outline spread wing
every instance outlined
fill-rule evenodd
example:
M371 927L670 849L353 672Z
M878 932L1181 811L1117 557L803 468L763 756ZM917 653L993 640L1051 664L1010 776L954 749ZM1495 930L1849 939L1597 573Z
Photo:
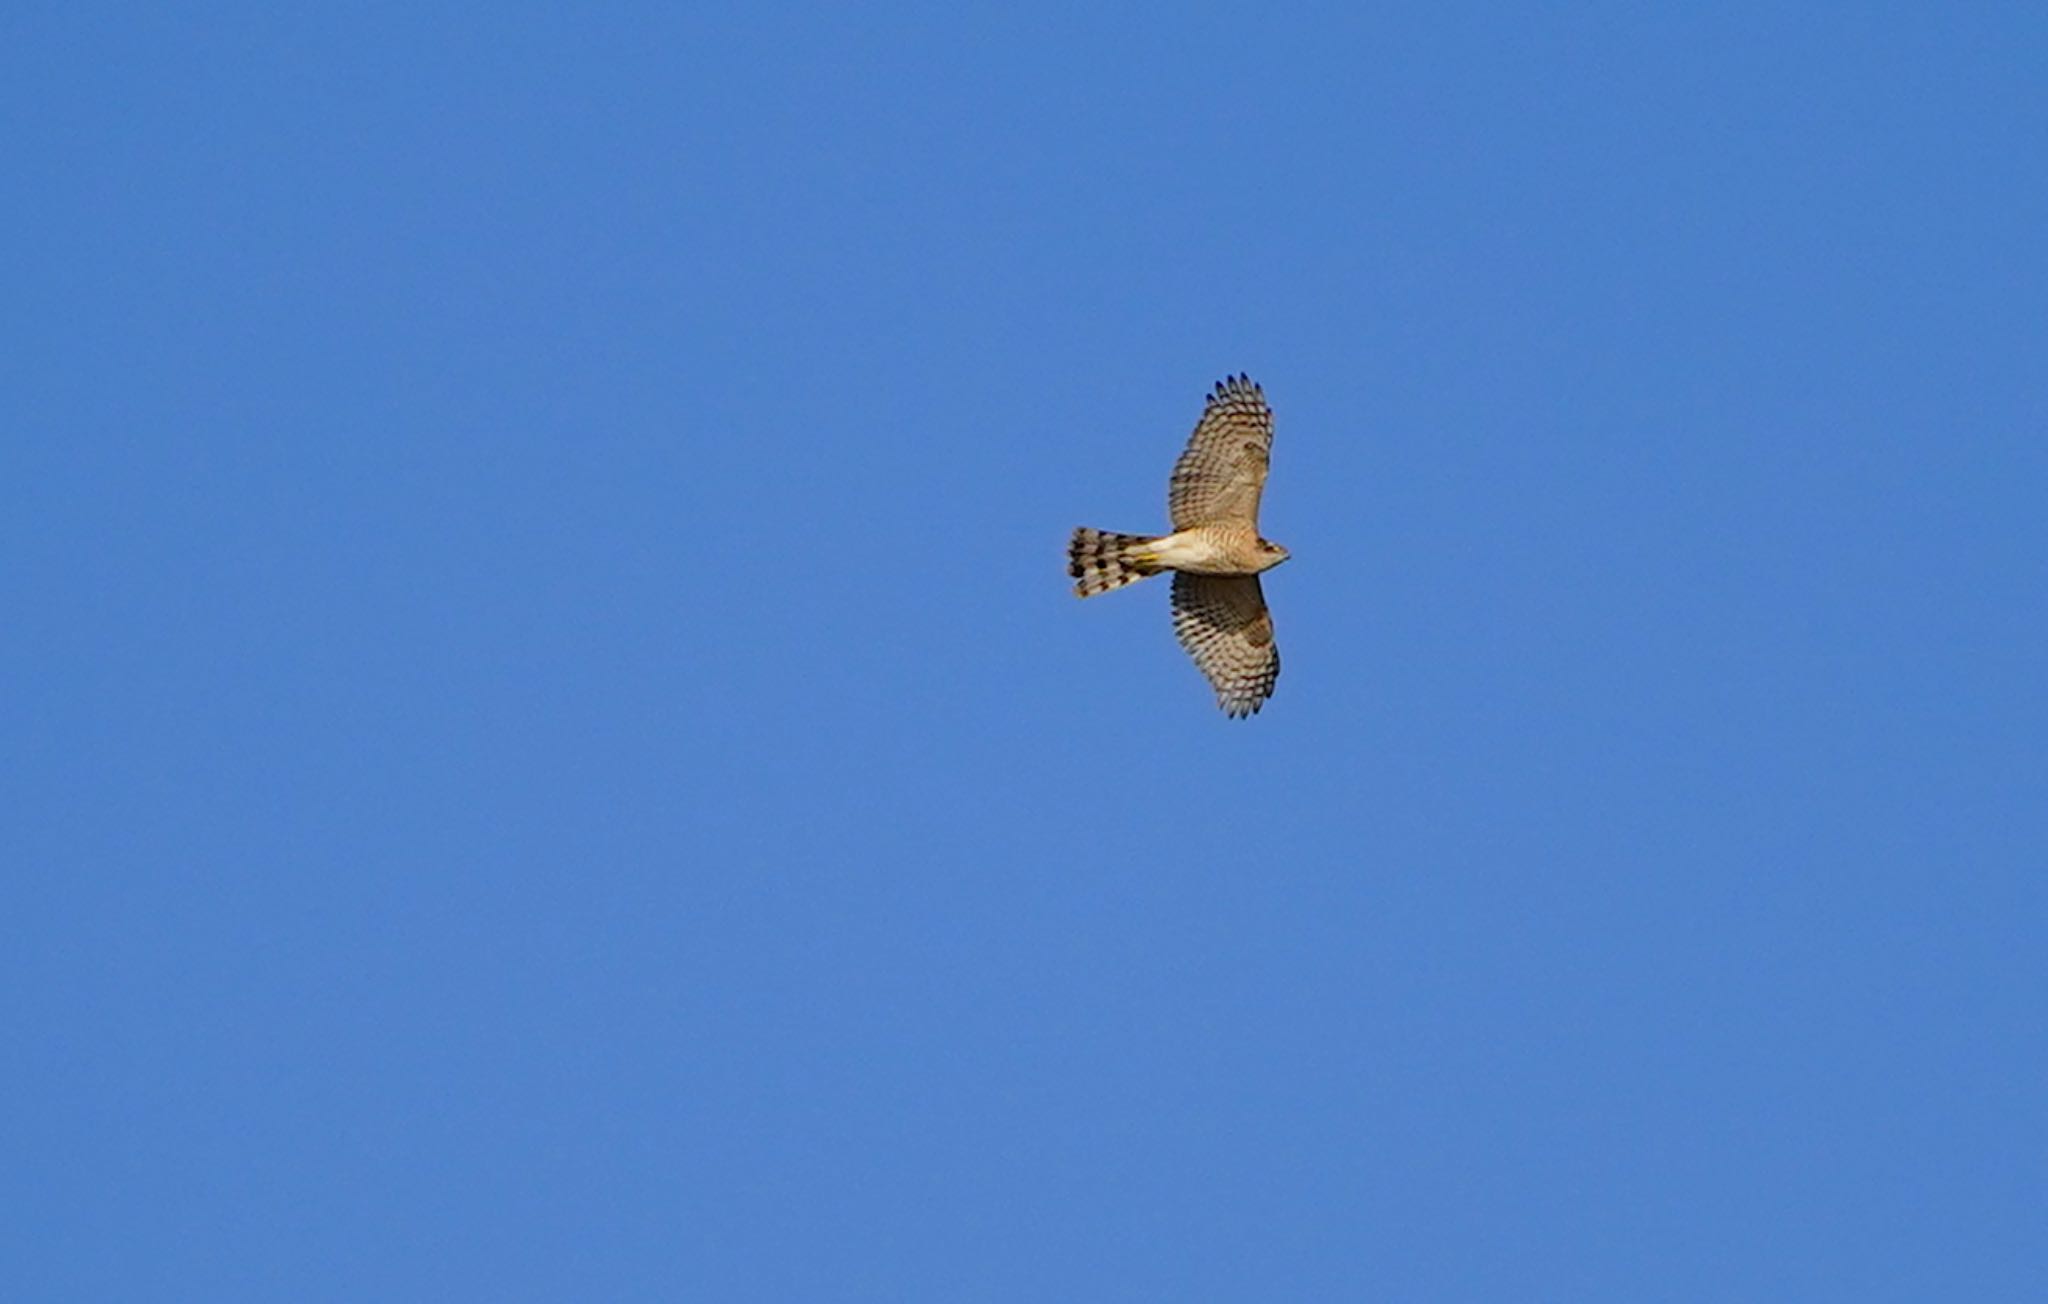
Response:
M1175 572L1172 593L1172 607L1176 636L1214 688L1221 708L1235 718L1256 713L1273 692L1280 666L1270 615L1257 576L1220 576Z
M1219 383L1205 401L1205 410L1172 472L1169 491L1169 508L1172 525L1177 530L1213 523L1242 523L1255 529L1261 494L1267 477L1274 420L1260 387L1241 374Z

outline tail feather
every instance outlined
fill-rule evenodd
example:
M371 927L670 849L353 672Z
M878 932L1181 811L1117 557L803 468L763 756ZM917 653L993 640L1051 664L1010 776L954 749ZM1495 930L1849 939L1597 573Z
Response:
M1112 590L1165 569L1147 549L1157 541L1147 536L1108 532L1082 527L1074 531L1069 546L1069 573L1075 580L1075 593L1084 598Z

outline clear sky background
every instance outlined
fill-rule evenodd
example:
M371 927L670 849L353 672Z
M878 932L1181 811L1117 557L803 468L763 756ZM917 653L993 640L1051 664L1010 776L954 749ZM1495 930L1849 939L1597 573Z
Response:
M22 1300L2045 1299L2048 1287L2048 20L2037 5L1591 6L599 6L97 7L32 4L0 17L6 160L0 542L4 693L5 1295ZM1265 384L1280 422L1263 525L1295 558L1267 578L1286 669L1262 716L1228 722L1173 641L1162 582L1079 604L1062 571L1071 527L1161 528L1166 473L1213 381L1243 369Z

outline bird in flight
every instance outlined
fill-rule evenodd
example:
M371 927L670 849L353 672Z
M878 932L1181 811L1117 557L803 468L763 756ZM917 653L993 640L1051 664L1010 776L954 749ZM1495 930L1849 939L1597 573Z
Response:
M1088 598L1167 570L1173 571L1172 610L1176 636L1215 690L1220 708L1235 719L1255 714L1272 694L1280 668L1273 627L1258 575L1288 559L1288 550L1259 536L1256 520L1269 465L1274 419L1260 387L1243 374L1218 382L1169 480L1169 514L1173 532L1157 537L1107 532L1085 527L1075 529L1067 551L1077 596Z

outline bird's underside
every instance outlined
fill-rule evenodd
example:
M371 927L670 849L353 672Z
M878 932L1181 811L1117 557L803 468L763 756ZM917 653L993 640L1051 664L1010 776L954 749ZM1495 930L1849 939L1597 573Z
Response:
M1221 708L1235 718L1255 714L1273 693L1280 660L1258 575L1288 558L1286 550L1258 535L1257 514L1269 465L1273 420L1260 387L1241 374L1219 383L1205 401L1205 410L1174 468L1168 489L1172 533L1156 536L1111 533L1085 527L1075 530L1069 545L1069 568L1078 596L1090 597L1165 571L1173 571L1172 607L1176 636L1214 688Z

